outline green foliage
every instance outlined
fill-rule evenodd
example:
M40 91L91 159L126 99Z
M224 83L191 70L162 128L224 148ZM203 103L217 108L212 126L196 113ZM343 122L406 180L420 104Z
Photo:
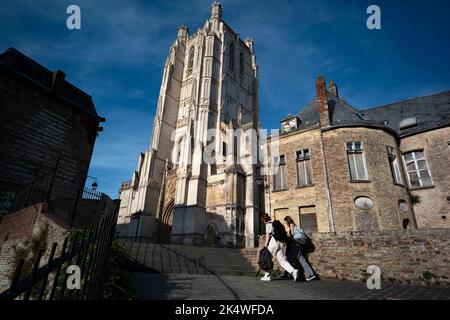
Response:
M418 195L414 195L412 194L410 198L411 198L411 202L414 206L417 205L421 204L421 197Z
M107 300L134 300L138 298L137 293L130 287L127 269L129 262L125 249L118 240L114 240L112 244L107 266L103 294L103 298Z
M20 261L24 259L24 264L21 273L20 279L23 279L31 275L34 263L35 263L38 254L41 250L45 253L47 249L47 243L49 232L49 223L44 223L39 226L39 229L37 233L35 233L31 239L29 238L24 241L23 242L13 246L14 253L13 256L13 263L16 267ZM39 283L33 287L31 294L32 298L36 297L40 288ZM9 280L12 281L15 273L15 268L9 273Z

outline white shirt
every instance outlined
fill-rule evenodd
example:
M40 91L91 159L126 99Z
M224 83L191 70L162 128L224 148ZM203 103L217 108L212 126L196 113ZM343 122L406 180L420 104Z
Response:
M273 228L271 220L270 222L266 223L266 234L272 234Z

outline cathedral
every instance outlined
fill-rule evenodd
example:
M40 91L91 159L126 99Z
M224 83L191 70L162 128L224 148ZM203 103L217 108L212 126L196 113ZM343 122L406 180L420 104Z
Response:
M249 38L244 41L222 20L222 9L220 3L213 3L211 16L197 32L191 34L186 26L179 27L177 36L171 47L165 64L154 123L151 144L146 152L139 156L137 168L130 181L122 183L120 194L121 203L118 222L118 231L123 235L143 238L162 243L240 247L257 247L260 228L260 215L264 210L264 187L260 169L259 152L260 139L259 135L258 68L255 57L253 40Z

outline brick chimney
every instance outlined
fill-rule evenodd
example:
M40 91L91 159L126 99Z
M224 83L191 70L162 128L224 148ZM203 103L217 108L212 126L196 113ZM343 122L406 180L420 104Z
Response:
M328 103L328 99L325 80L323 76L318 76L316 80L316 96L320 117L320 125L321 127L328 126L330 125L329 112Z
M329 84L329 88L328 92L332 94L338 98L339 98L338 91L338 89L336 85L332 79Z
M59 94L61 91L65 78L65 73L60 70L57 70L53 72L51 88L52 92L56 93L54 94Z

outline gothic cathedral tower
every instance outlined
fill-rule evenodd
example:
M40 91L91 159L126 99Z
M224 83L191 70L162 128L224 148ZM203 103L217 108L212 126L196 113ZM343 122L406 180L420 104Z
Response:
M118 230L131 236L137 235L156 241L190 245L211 245L241 247L257 247L260 222L259 215L264 211L263 180L260 175L258 155L259 138L258 71L251 38L244 41L222 20L222 9L220 3L213 3L211 17L200 30L191 35L187 27L181 26L166 61L154 123L151 145L147 152L139 157L138 167L130 181L123 183L120 192L121 204L119 213Z

